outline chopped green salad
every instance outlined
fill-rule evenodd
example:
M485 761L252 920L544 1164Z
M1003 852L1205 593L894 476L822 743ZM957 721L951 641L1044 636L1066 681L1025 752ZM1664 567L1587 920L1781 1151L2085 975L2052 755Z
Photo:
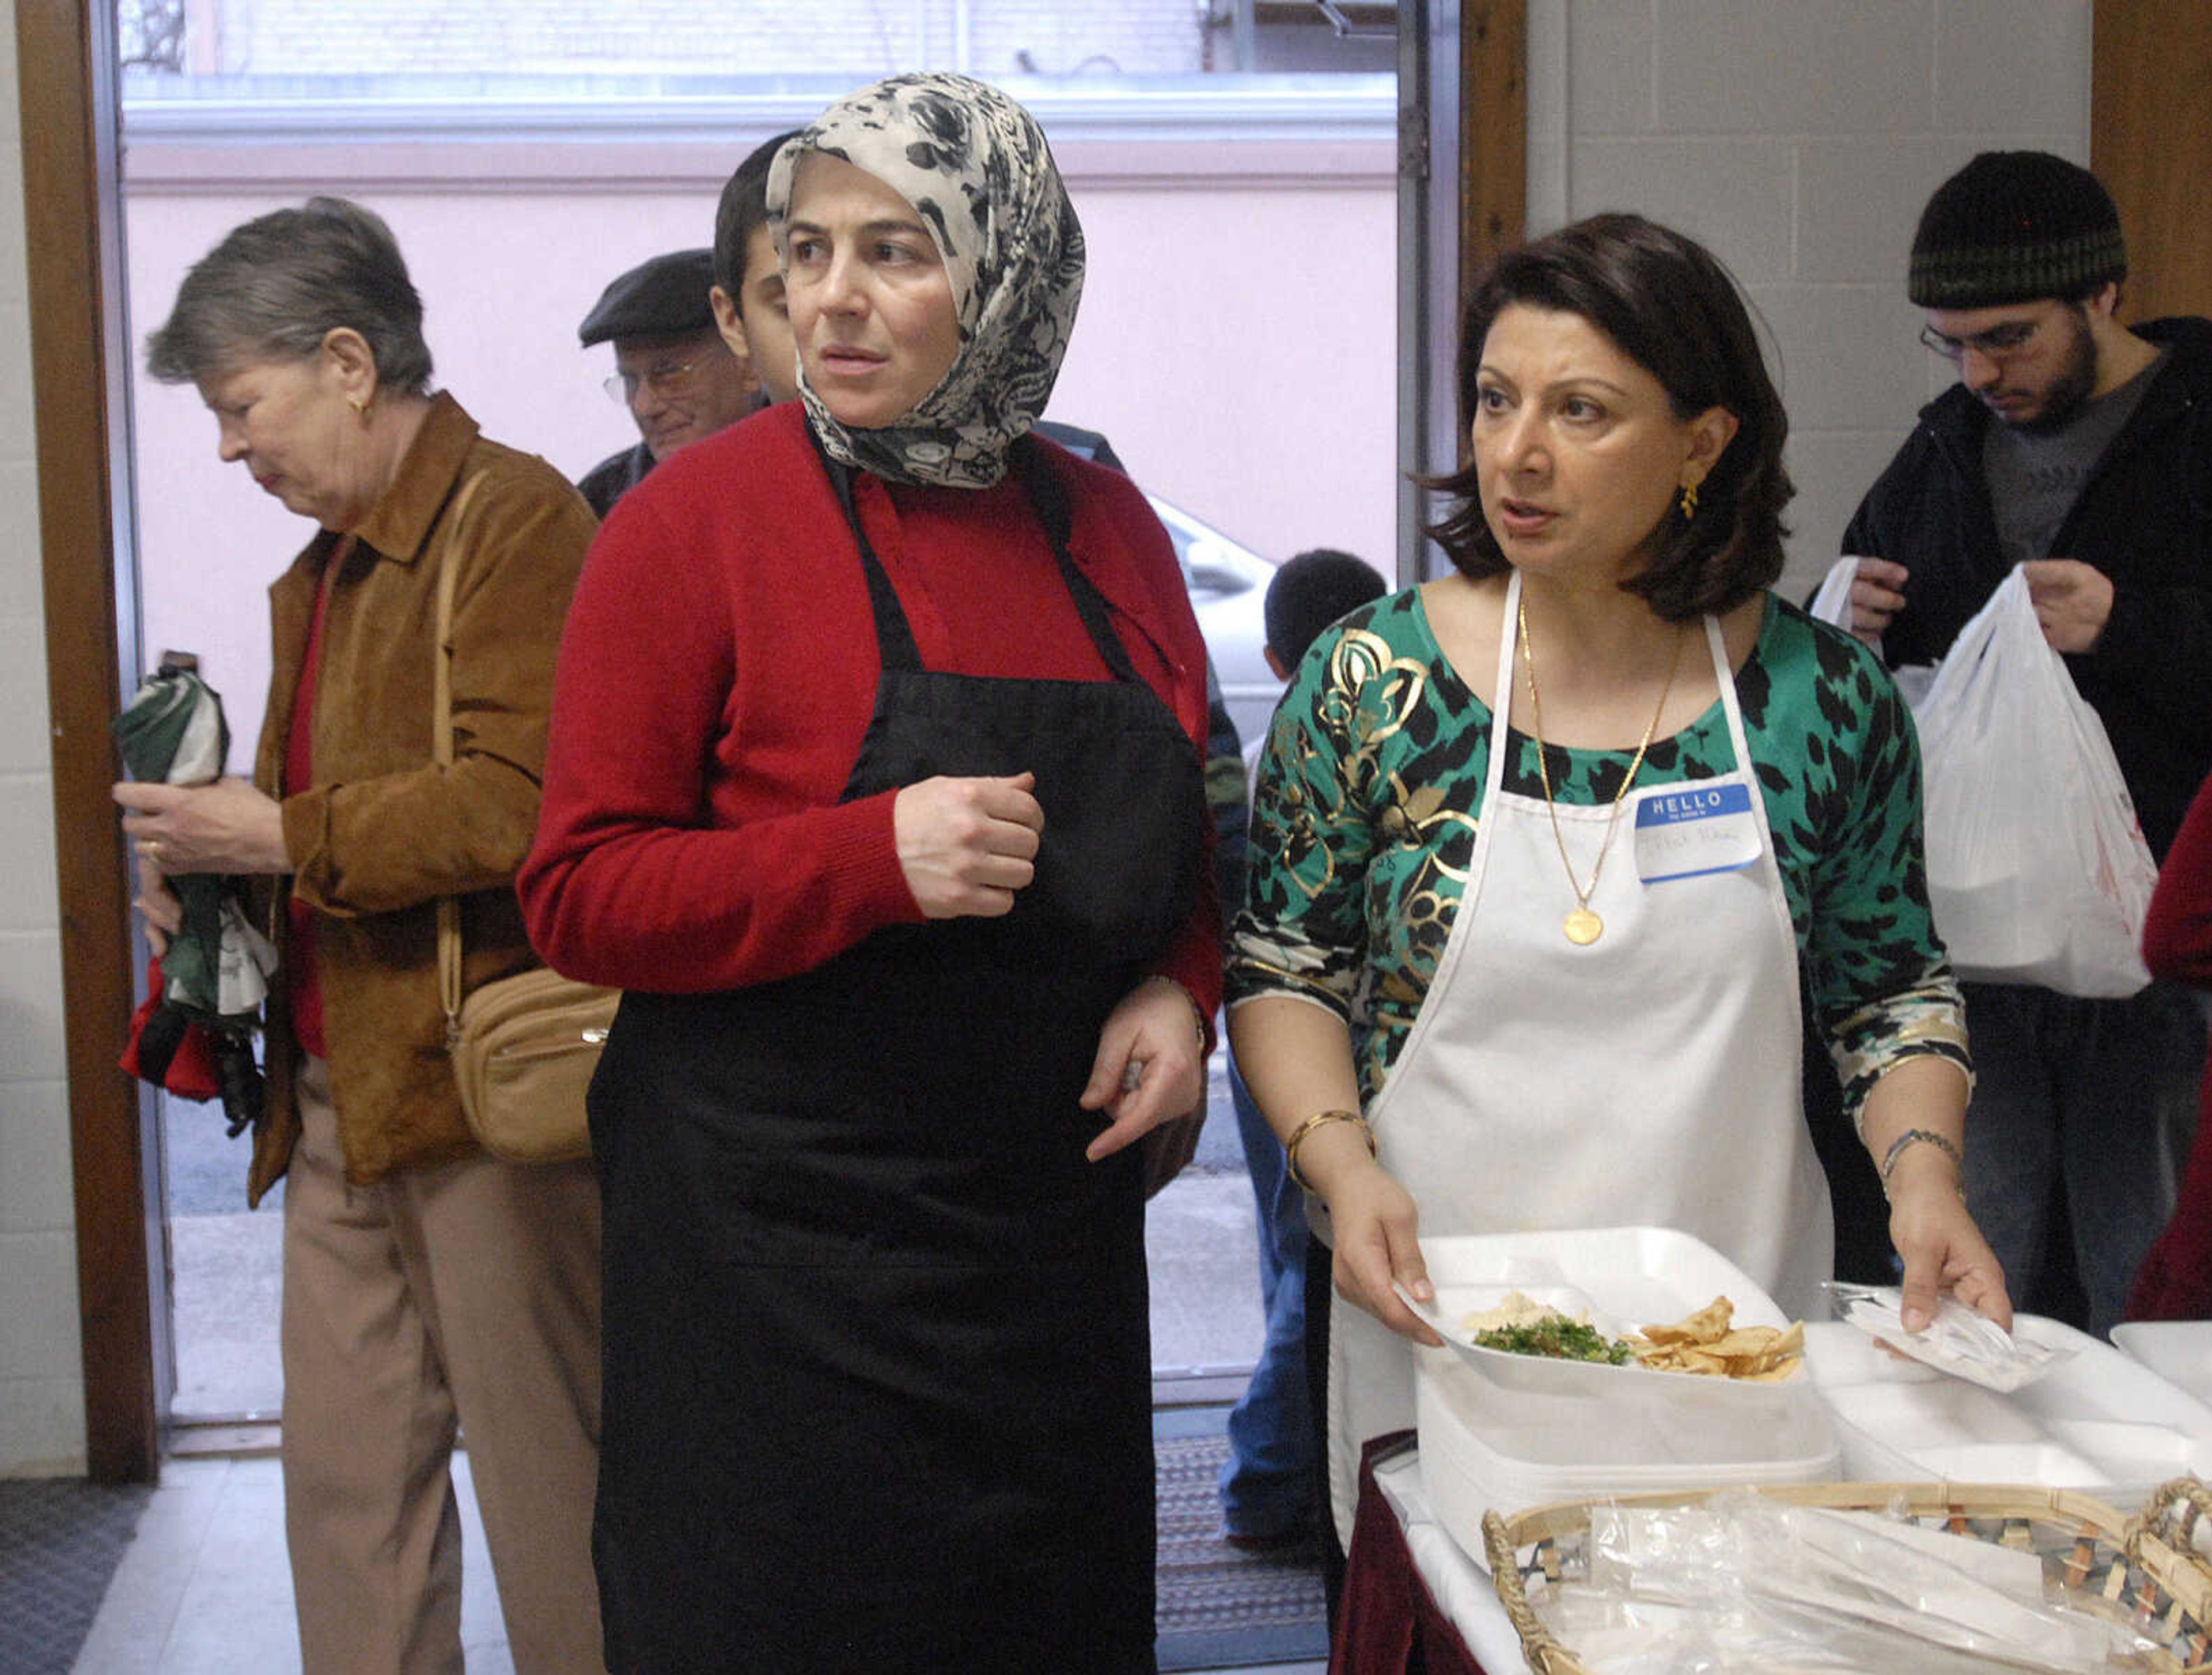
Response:
M1474 1342L1483 1347L1510 1353L1619 1366L1632 1362L1634 1352L1626 1343L1607 1337L1593 1325L1555 1315L1533 1322L1480 1331L1474 1335Z

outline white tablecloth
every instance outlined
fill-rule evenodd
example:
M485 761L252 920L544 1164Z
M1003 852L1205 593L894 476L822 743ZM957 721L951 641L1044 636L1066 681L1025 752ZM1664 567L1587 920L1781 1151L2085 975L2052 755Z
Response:
M1431 1518L1421 1485L1418 1451L1383 1463L1374 1470L1375 1481L1397 1516L1412 1559L1439 1607L1449 1617L1488 1675L1522 1675L1528 1669L1517 1638L1488 1576Z

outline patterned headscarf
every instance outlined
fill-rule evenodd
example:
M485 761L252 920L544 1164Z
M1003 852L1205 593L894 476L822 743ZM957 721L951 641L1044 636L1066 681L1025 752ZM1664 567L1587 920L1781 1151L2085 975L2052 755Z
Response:
M1071 334L1085 270L1084 235L1041 129L1027 111L998 88L963 76L911 73L888 79L842 99L778 152L766 185L770 226L780 255L787 248L787 222L796 165L811 150L839 158L877 178L907 198L931 234L951 278L963 346L943 381L914 410L882 428L848 429L831 415L799 370L799 384L811 429L832 458L892 480L959 488L988 488L1005 474L1008 448L1030 428L1047 404Z

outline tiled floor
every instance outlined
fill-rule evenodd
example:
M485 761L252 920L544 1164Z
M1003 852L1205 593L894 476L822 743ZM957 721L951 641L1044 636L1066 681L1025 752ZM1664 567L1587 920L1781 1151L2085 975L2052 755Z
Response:
M289 1675L301 1669L285 1556L279 1462L265 1458L171 1459L124 1556L76 1666L76 1675ZM471 1675L513 1675L505 1635L464 1457L455 1460L464 1524L463 1637Z
M172 1459L125 1554L76 1666L77 1675L290 1675L300 1669L284 1550L278 1465L267 1457ZM1259 1348L1261 1332L1253 1244L1251 1200L1222 1085L1194 1167L1151 1204L1148 1222L1155 1368L1164 1400L1231 1399ZM192 1136L219 1184L171 1223L177 1288L179 1412L270 1412L281 1392L274 1337L279 1215L268 1206L256 1215L226 1214L234 1197L235 1158L205 1133ZM463 1457L456 1461L465 1527L463 1631L471 1675L507 1675L513 1668ZM1322 1675L1322 1664L1298 1663L1250 1672L1249 1675Z
M122 1560L75 1668L77 1675L291 1675L301 1669L284 1550L278 1463L266 1458L172 1459ZM514 1675L464 1456L455 1461L464 1522L463 1635L470 1675ZM1244 1675L1322 1675L1326 1666L1314 1661L1244 1672Z

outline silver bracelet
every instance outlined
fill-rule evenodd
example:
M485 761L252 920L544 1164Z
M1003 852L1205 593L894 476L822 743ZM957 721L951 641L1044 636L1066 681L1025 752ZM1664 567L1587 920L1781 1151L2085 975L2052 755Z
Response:
M1899 1135L1888 1147L1879 1171L1881 1184L1887 1197L1891 1175L1902 1154L1914 1143L1932 1144L1948 1155L1963 1177L1963 1158L1960 1147L1946 1136L1929 1129L1911 1128Z
M1179 979L1164 973L1152 973L1142 979L1139 984L1154 983L1164 984L1174 989L1183 999L1189 1008L1194 1026L1198 1048L1201 1057L1206 1053L1207 1027L1206 1016L1188 988Z

